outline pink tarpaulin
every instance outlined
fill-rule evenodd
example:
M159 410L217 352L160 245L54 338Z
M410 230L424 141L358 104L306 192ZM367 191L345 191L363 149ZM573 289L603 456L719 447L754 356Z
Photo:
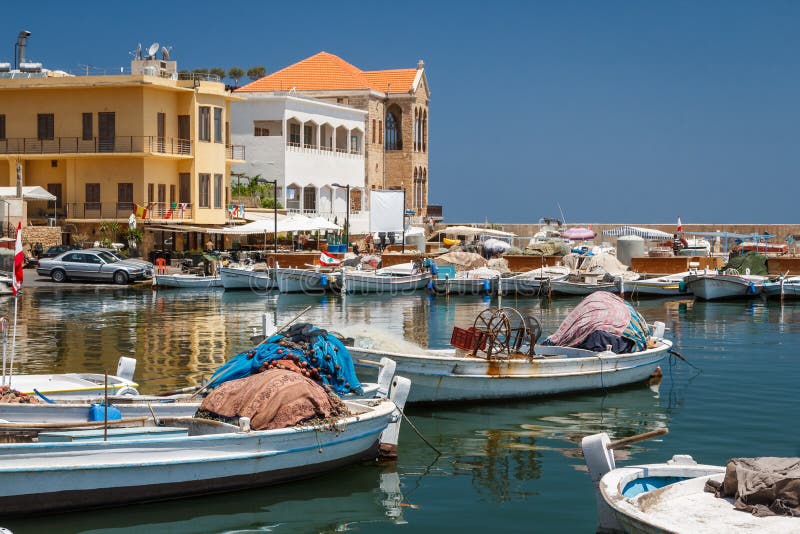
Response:
M596 236L595 232L587 228L583 227L574 227L566 230L561 233L562 237L572 240L587 240L592 239Z

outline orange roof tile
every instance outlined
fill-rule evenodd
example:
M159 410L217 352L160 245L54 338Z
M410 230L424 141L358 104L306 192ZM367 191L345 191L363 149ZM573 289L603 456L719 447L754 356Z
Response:
M237 89L237 92L275 91L295 89L299 91L334 90L372 89L385 92L390 83L392 92L406 92L411 90L418 69L401 69L364 72L335 55L325 52L321 52Z

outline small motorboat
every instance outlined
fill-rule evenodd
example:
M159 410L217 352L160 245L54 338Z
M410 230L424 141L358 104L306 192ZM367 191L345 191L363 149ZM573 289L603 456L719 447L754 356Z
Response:
M606 273L587 273L573 274L564 279L550 282L550 288L553 293L571 295L579 295L583 296L602 291L607 292L618 292L618 286L616 281L607 279Z
M711 271L701 271L686 278L686 286L699 298L706 300L715 300L731 298L749 298L760 294L768 278L764 276L750 275L748 271L744 276L737 273L719 273Z
M157 274L155 277L155 285L159 287L184 288L206 288L223 287L222 276L211 276L188 274Z
M689 271L658 277L626 281L621 279L617 281L617 286L621 293L633 296L677 296L691 294L691 291L687 285L686 280L688 276L694 273L694 271Z
M775 281L765 282L763 286L763 293L768 297L777 297L796 298L800 297L800 276L793 276L791 277L782 277Z
M118 363L116 375L107 375L96 373L35 374L10 374L4 377L4 384L25 395L43 395L49 398L94 398L104 395L106 391L110 395L138 395L138 384L132 380L137 362L134 358L121 357Z
M736 509L733 498L718 497L707 489L720 486L727 477L730 467L697 464L690 455L675 455L668 462L617 468L614 458L614 450L626 445L665 434L668 429L662 429L612 442L605 432L583 438L581 448L594 486L598 515L598 532L652 533L739 532L779 533L796 532L800 529L800 518L783 516L761 517Z
M545 266L527 272L504 278L500 281L498 291L504 295L531 296L538 295L544 290L549 291L552 283L566 280L570 274L570 269L565 266Z
M326 292L332 288L339 276L339 273L328 269L315 269L287 268L278 267L274 268L277 287L281 293L310 293L317 294Z
M227 290L244 289L249 289L263 291L276 287L273 273L271 269L261 270L257 270L250 266L232 266L218 268L223 287Z
M342 293L367 293L398 294L416 291L426 288L432 279L432 274L428 272L422 272L411 262L372 271L352 270L343 271L339 283Z
M450 276L450 273L443 273L441 268L439 268L438 276L432 280L431 287L432 291L437 294L450 295L493 295L497 290L497 286L501 273L497 270L481 267L472 270L459 272L453 272L455 276Z

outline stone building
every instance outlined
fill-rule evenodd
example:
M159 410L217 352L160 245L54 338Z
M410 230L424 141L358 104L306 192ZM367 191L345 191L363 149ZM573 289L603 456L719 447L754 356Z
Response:
M406 207L419 216L426 216L428 201L428 129L430 93L422 59L416 68L369 71L364 71L333 54L322 52L275 72L238 89L237 93L262 93L299 94L367 111L364 138L365 189L402 189L406 191ZM300 131L302 145L310 144L303 138L307 128L303 127Z

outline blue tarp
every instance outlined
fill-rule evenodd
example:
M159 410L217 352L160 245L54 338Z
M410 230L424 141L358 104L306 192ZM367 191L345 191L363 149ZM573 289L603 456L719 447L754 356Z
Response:
M292 343L290 338L281 334L274 335L258 346L234 356L214 373L207 387L212 389L228 381L247 377L259 370L264 363L282 359L295 359L299 362L305 362L309 369L314 368L318 369L322 383L328 385L338 394L355 393L361 395L363 391L355 371L350 353L338 338L320 329L320 335L313 336L315 329L310 332L310 340L307 345L303 343Z

